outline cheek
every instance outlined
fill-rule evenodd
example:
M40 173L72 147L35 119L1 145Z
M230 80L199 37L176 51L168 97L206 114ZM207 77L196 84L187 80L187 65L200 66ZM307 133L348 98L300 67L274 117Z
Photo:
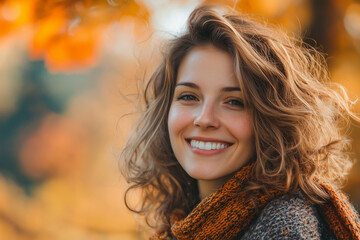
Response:
M178 106L171 106L169 111L168 122L168 129L170 137L171 138L172 138L177 134L186 128L191 122L192 117L192 113L186 109Z
M235 116L231 118L226 122L228 122L227 127L231 132L237 139L244 139L242 140L252 139L253 135L253 130L250 117L246 114L245 115L237 116Z

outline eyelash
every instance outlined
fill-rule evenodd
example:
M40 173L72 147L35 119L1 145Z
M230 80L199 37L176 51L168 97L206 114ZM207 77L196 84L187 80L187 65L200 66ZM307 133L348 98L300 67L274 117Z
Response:
M198 101L198 98L196 96L189 94L183 94L185 95L180 95L177 100L188 101ZM194 99L189 99L189 98L193 98Z
M231 99L226 102L226 103L232 106L237 107L244 107L244 103L240 100L236 99ZM236 104L230 104L230 102L236 102Z
M198 101L198 98L196 96L189 94L183 94L185 95L180 95L177 99L177 100L182 101L187 101L185 102L194 101ZM240 100L236 99L231 99L225 102L225 103L233 107L239 107L243 108L244 107L244 103ZM234 103L235 101L235 105Z

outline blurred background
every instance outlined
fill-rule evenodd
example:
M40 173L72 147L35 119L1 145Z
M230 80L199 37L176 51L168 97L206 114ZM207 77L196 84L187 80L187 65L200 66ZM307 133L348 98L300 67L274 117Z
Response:
M13 240L84 239L88 240L113 239L144 239L143 229L136 217L125 208L123 201L123 192L127 183L120 176L116 154L122 147L136 117L137 88L156 65L164 41L180 33L190 12L200 3L221 3L229 5L242 12L256 15L269 20L290 33L302 34L307 42L326 53L332 80L345 86L351 98L356 101L360 94L360 0L242 0L236 1L162 0L0 0L0 239ZM344 190L359 211L360 205L360 163L356 163ZM353 157L360 159L360 125L351 127L350 135L353 140ZM356 103L353 110L360 114L360 103Z

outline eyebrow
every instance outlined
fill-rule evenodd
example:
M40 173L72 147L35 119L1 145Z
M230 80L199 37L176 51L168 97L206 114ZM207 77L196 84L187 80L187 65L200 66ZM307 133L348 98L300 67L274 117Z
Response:
M194 83L188 82L182 82L184 83L179 83L174 87L181 86L186 86L191 88L200 89L200 87ZM236 91L240 91L242 90L238 87L225 87L221 89L221 91L228 92Z

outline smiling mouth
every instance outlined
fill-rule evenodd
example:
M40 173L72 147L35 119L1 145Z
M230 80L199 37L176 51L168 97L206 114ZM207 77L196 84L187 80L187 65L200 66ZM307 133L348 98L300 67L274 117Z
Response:
M227 148L233 144L221 142L203 141L196 140L192 139L187 139L187 141L190 145L192 147L197 149L206 150L218 150Z

